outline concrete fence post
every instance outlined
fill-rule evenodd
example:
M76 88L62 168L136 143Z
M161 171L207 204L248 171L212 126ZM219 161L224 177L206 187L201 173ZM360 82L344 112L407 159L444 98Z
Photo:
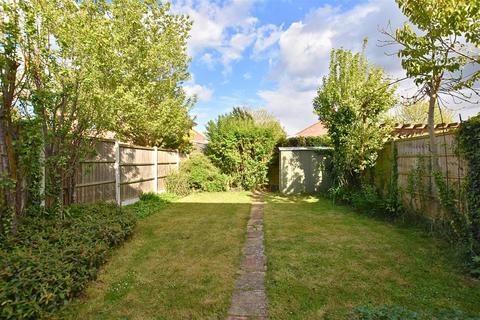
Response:
M180 160L180 152L177 148L176 153L176 166L177 170L179 170Z
M121 205L121 183L120 178L121 180L120 169L121 160L120 157L120 145L119 141L115 140L115 144L114 148L115 154L115 162L114 166L115 174L115 188L116 202L120 207Z
M158 149L155 145L155 147L153 147L153 153L154 173L154 182L153 191L156 193L158 193Z

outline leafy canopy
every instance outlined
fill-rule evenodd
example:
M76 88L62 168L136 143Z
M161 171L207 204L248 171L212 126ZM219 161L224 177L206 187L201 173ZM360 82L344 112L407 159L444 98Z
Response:
M266 183L267 179L268 167L274 155L275 147L279 141L285 137L285 133L279 122L271 116L266 116L266 111L252 111L245 108L235 108L231 113L219 116L216 121L210 121L207 125L207 135L209 142L207 149L207 154L212 160L223 172L231 177L231 182L234 187L241 187L248 190L252 190Z
M428 119L429 106L428 101L422 100L416 102L412 104L402 104L397 112L393 118L395 122L401 123L412 124L419 123L426 124ZM450 123L454 121L454 115L452 111L448 109L444 108L435 108L434 119L435 123Z
M408 77L413 78L416 84L420 86L426 86L427 95L434 93L451 93L465 87L471 87L480 75L479 71L464 75L461 71L467 63L479 64L478 48L480 44L480 0L427 0L423 1L405 0L396 0L402 12L409 18L410 23L406 23L402 28L397 29L393 39L404 47L398 51L398 55L402 60L402 65L406 72ZM413 28L412 23L418 31Z
M337 184L346 184L355 182L357 174L369 167L373 166L377 157L377 153L382 147L389 130L389 126L383 125L385 112L393 106L395 102L394 92L395 88L389 85L382 69L369 64L363 53L353 53L347 50L337 49L332 51L329 70L329 74L324 78L322 83L313 102L315 111L328 129L334 149L334 174Z

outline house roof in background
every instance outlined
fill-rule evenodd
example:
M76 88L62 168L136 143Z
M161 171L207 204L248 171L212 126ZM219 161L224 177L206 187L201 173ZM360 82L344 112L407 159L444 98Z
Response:
M321 121L318 122L304 129L296 134L296 136L301 137L310 137L327 135L328 134L328 130L323 124Z
M203 134L199 132L194 129L192 129L194 136L192 141L194 142L207 143L208 141L208 139Z

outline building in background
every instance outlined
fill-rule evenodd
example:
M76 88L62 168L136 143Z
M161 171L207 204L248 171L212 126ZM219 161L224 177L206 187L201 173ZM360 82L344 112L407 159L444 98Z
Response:
M196 152L201 152L201 153L205 152L208 143L208 139L203 134L199 132L194 129L192 129L193 135L192 141L193 147L193 151Z
M328 134L328 130L323 124L320 120L318 122L302 130L295 135L295 136L300 137L312 137L323 136Z

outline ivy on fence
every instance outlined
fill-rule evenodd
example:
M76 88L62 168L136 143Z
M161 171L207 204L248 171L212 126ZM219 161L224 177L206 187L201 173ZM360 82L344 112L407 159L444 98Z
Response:
M457 135L459 150L466 160L468 165L468 172L465 185L466 191L467 209L469 221L468 230L470 238L469 248L471 253L472 263L472 273L480 277L480 115L476 116L462 123Z

